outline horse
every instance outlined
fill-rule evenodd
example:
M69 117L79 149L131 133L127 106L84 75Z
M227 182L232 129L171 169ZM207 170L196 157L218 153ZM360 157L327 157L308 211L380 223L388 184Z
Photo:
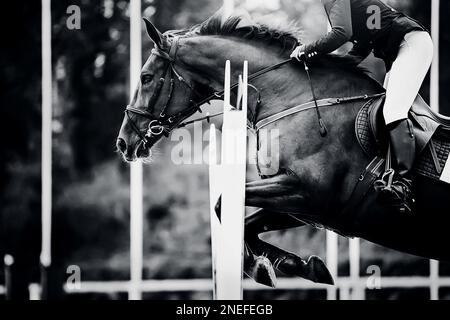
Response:
M258 155L257 166L261 179L246 183L246 206L260 208L245 218L245 273L262 284L274 286L274 268L289 276L298 276L318 283L333 284L333 280L324 262L317 255L304 259L261 240L259 235L268 231L293 229L308 225L326 228L347 237L358 237L389 248L414 255L442 261L450 261L450 250L446 250L446 244L450 239L448 231L450 206L450 185L418 175L414 176L417 202L414 214L401 213L380 202L371 182L367 185L359 200L350 205L363 172L370 173L367 168L372 159L361 147L355 134L355 122L362 107L385 93L383 87L376 81L350 56L332 54L320 57L306 65L289 59L289 55L299 42L295 29L272 28L266 23L256 23L239 15L223 19L217 14L190 29L161 32L148 20L144 19L148 35L154 44L154 49L142 68L140 82L126 111L117 140L117 148L127 163L152 156L152 146L200 110L210 100L223 98L224 65L227 59L234 65L241 65L245 61L249 61L249 121L258 135L258 146L271 145L273 136L259 134L259 129L278 130L279 156L279 168L275 172L267 169L267 165ZM323 104L329 97L351 97L347 99L334 99L335 103ZM237 84L239 77L239 70L233 70L231 77ZM295 112L291 112L295 106L304 106ZM237 96L235 84L231 93Z

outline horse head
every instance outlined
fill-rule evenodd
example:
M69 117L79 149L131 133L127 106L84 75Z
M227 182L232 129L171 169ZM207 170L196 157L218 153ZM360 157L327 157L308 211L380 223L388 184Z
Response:
M154 45L150 55L143 67L140 74L140 80L134 93L130 103L126 108L124 117L117 141L117 147L126 161L130 162L140 158L147 158L151 156L151 147L164 136L166 136L184 120L199 110L200 102L210 89L181 62L176 58L180 45L180 39L187 36L188 31L169 31L163 34L148 20L144 18L147 33Z
M222 98L225 60L230 60L232 66L242 66L244 61L249 61L250 87L252 91L249 95L249 118L251 122L270 115L292 104L295 100L308 98L309 89L300 83L306 83L304 75L297 66L290 64L289 55L297 44L296 30L272 28L265 24L254 23L248 16L232 16L223 20L221 14L217 13L199 25L189 29L162 33L149 21L144 19L148 35L154 44L154 48L142 69L139 83L129 105L127 106L117 142L117 147L126 161L134 161L140 158L147 158L151 156L151 149L162 137L167 136L186 119L198 111L202 105L212 100ZM232 83L237 84L241 72L240 68L232 68ZM232 99L236 98L236 90L231 90Z

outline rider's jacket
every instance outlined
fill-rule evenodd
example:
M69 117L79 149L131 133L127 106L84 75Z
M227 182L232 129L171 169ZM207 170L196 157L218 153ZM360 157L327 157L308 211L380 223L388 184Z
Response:
M322 54L330 53L337 49L350 40L354 44L353 48L349 54L357 56L362 59L366 57L373 51L376 56L384 60L389 70L396 57L397 57L400 45L407 33L418 30L426 31L425 27L415 20L387 5L380 0L321 0L323 4L331 26L331 31L320 39L306 46L304 51L307 55L311 53Z

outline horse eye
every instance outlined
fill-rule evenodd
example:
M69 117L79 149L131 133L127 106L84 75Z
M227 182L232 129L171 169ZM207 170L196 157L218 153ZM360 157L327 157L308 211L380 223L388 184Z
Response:
M153 78L153 76L148 74L145 74L141 76L141 82L144 86L145 85L151 82Z

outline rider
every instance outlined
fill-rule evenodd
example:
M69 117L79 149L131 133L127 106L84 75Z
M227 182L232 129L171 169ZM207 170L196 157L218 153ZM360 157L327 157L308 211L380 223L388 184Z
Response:
M387 92L384 110L384 118L390 134L390 148L394 167L396 171L393 183L389 184L383 181L378 181L382 186L380 190L384 200L395 206L401 212L411 212L414 199L412 192L412 182L410 172L414 163L415 151L415 140L412 130L412 123L408 118L408 114L431 64L433 56L433 44L430 36L426 29L418 22L387 5L380 0L321 0L323 4L331 26L331 31L315 42L297 47L290 57L303 61L307 61L321 55L331 53L349 41L353 42L353 48L348 54L357 57L360 63L373 51L375 56L384 60L387 72L384 86Z

